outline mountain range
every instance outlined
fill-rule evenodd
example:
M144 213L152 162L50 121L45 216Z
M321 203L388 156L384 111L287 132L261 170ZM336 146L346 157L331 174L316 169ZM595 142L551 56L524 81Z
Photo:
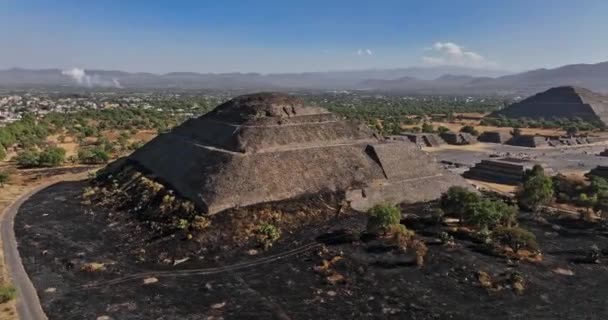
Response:
M480 94L527 95L556 86L565 85L573 85L600 92L608 92L608 62L592 64L574 64L551 69L539 69L513 74L498 70L488 70L460 67L422 67L344 71L263 74L255 73L217 73L174 72L164 74L142 73L132 73L120 71L71 69L73 70L49 69L36 70L16 68L0 71L0 88L21 89L44 87L112 87L130 89L223 89L268 90L304 89L317 90L358 90L418 94Z

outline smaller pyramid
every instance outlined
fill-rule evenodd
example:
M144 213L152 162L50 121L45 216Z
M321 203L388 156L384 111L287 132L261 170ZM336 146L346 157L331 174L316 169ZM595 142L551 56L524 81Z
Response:
M496 117L503 116L509 118L550 119L555 118L579 118L584 120L593 122L600 121L604 124L608 124L608 97L599 94L584 88L572 86L562 86L553 88L530 97L491 114L490 117Z

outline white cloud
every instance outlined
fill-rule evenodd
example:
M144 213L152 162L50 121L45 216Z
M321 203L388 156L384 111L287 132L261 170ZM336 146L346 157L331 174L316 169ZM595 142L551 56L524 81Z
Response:
M422 61L426 64L435 65L450 65L471 67L475 67L479 68L496 66L496 63L489 61L484 57L476 52L470 51L459 45L452 42L436 42L426 51L431 51L431 55L426 55L422 57Z
M373 56L373 52L372 50L368 48L369 49L359 49L354 53L359 56L365 56L363 55L369 56Z

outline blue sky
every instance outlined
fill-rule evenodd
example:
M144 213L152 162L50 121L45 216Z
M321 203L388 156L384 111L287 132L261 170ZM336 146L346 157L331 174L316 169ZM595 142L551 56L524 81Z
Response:
M608 0L477 0L412 1L270 0L159 1L129 0L68 1L0 0L0 68L20 67L35 68L52 67L67 68L74 67L156 72L183 71L212 72L287 72L450 65L511 70L520 70L576 63L593 63L608 60Z

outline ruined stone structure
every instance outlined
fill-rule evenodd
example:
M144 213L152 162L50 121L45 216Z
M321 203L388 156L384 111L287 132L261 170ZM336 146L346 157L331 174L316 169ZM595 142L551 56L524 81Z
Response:
M548 147L546 146L557 147L584 145L599 142L606 139L598 136L579 136L575 137L567 136L555 136L533 135L520 135L518 136L514 136L506 142L506 144L516 146L535 148L540 147Z
M452 185L467 186L466 181L459 176L448 172L439 167L432 157L410 142L386 140L378 136L366 126L348 122L319 107L306 105L302 100L284 94L263 93L237 97L219 106L204 116L189 120L167 133L161 134L130 155L122 164L113 164L108 167L115 171L129 165L174 191L179 196L193 202L200 211L212 214L231 208L284 200L325 192L343 192L353 208L363 210L379 202L418 202L436 199Z
M479 142L494 143L504 144L512 138L511 134L507 132L495 131L486 131L479 135L478 140Z
M528 147L534 148L548 146L548 140L546 137L538 135L520 135L516 136L513 136L510 140L506 142L506 144L515 146Z
M558 147L561 146L569 146L582 145L600 142L606 139L598 136L584 136L572 137L564 136L562 137L549 137L546 143L550 146Z
M513 158L501 158L499 159L483 160L467 171L463 175L464 178L503 184L516 185L522 182L524 171L533 167L534 165L539 164L544 168L546 173L551 174L553 171L541 163L529 160Z
M440 134L440 137L447 143L453 145L467 145L477 143L477 138L469 133L459 132L453 133L455 132L446 132L448 133L444 133Z
M421 147L438 147L445 142L438 135L430 133L403 133L402 135L406 137L413 143Z
M504 109L492 113L490 117L504 116L508 118L550 119L555 118L579 118L588 121L600 121L608 125L608 97L599 94L583 88L570 86L563 86L550 89L513 104Z

